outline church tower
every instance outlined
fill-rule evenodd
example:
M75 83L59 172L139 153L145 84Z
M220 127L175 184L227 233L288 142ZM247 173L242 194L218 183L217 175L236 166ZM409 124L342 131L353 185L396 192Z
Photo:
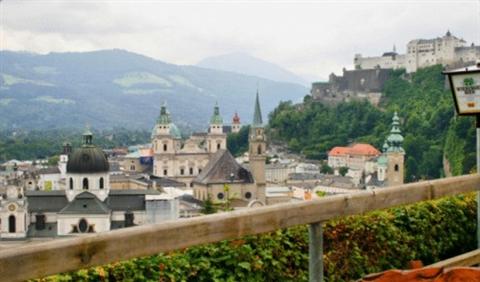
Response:
M255 181L257 186L257 190L258 200L259 200L265 203L265 196L266 178L265 173L266 151L266 137L265 135L260 106L258 90L257 91L255 103L254 115L252 124L250 128L249 137L249 157L250 169Z
M214 111L210 121L209 129L207 137L207 149L209 153L214 153L221 149L226 149L226 135L223 131L223 119L220 114L218 103L216 103L214 107Z
M174 176L175 170L173 158L177 148L177 142L181 137L178 129L172 121L170 114L167 109L165 102L161 107L158 119L152 133L152 140L154 155L153 175L161 177Z
M241 127L240 117L239 117L237 112L235 112L234 116L233 116L231 129L232 133L238 133L240 131Z
M386 141L388 146L386 151L387 161L387 176L388 186L400 185L404 183L404 160L405 152L402 147L403 139L399 125L400 125L399 118L395 111L392 121L392 128L388 137Z

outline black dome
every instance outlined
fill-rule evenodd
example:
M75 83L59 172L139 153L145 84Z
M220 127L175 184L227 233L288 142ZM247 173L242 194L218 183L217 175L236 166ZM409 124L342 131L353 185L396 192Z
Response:
M69 157L67 164L67 173L88 173L109 172L109 164L106 156L103 151L96 147L92 146L90 147L82 147L74 151Z
M107 157L103 151L92 144L93 135L88 129L83 135L83 146L80 148L75 150L69 157L67 164L67 173L90 173L109 172L109 163Z

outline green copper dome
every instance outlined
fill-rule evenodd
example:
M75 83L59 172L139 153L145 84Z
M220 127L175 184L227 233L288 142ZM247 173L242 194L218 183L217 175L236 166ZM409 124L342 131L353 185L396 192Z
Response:
M109 172L109 163L105 153L100 149L93 144L93 135L88 128L82 136L83 142L82 146L74 151L69 157L67 164L67 173L92 173Z
M400 120L397 114L397 112L395 112L393 117L392 120L392 128L388 137L387 138L386 142L387 142L389 146L388 147L387 152L404 152L404 148L403 150L402 145L404 139L402 135L401 136L401 131L399 127L400 123Z
M388 160L386 156L384 155L383 155L379 157L378 156L377 163L380 166L387 166L388 162Z
M216 103L214 108L214 112L210 120L210 124L215 124L219 125L223 124L223 119L220 114L218 103Z

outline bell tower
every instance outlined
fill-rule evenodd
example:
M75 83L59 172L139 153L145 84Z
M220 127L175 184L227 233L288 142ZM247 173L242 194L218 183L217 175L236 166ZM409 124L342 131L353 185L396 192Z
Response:
M152 133L152 140L154 156L153 173L156 176L162 177L173 176L175 170L173 157L176 152L177 144L177 140L180 136L175 136L176 132L174 131L177 129L173 123L169 112L164 102L160 109L160 114Z
M396 112L395 111L392 121L392 128L386 142L388 146L386 151L387 161L387 176L388 186L400 185L404 183L404 160L405 152L402 145L404 139L399 128L400 120Z
M265 203L265 196L266 178L265 173L266 151L266 138L263 124L261 111L260 106L258 90L257 91L255 103L254 115L252 124L250 128L249 137L249 160L251 172L254 178L257 189L258 200L259 200Z
M223 131L223 119L220 113L218 103L216 103L214 107L214 111L210 121L209 129L206 142L207 142L207 151L210 153L214 153L222 149L226 149L226 135Z

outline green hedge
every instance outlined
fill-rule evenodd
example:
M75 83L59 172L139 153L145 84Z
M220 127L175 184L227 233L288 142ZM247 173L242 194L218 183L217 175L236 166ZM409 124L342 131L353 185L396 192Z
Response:
M427 202L329 221L324 227L325 267L327 281L347 281L358 278L366 274L393 268L405 268L410 260L419 259L428 264L472 250L476 244L476 203L472 194ZM308 233L306 225L266 234L194 247L183 250L142 258L45 278L41 281L308 281Z

